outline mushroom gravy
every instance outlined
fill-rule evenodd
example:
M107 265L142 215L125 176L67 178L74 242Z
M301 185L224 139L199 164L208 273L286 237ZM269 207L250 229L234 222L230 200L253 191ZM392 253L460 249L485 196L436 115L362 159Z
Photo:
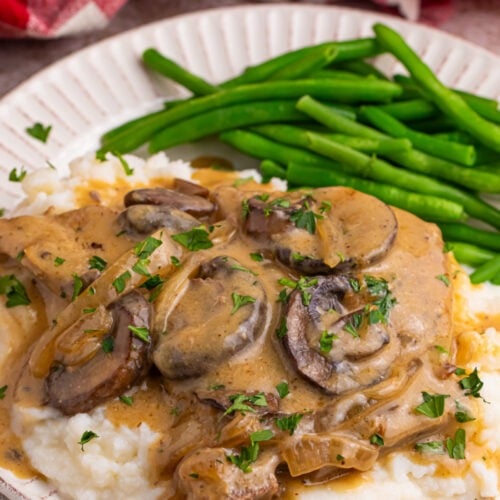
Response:
M49 405L71 416L104 403L109 420L133 427L144 421L162 436L151 454L153 482L169 481L171 494L193 498L265 498L284 493L290 475L313 485L367 469L391 451L452 436L457 426L454 417L457 401L472 414L477 412L477 402L465 396L453 371L456 343L452 325L452 288L441 278L452 276L438 228L349 188L331 188L275 194L251 182L233 186L234 175L218 173L208 192L177 182L159 190L136 190L112 206L92 206L59 215L29 216L0 221L1 276L15 276L24 287L31 304L0 309L1 318L25 336L9 353L6 396L0 403L2 428L9 429L9 407ZM33 474L17 438L7 431L1 440L2 465L23 476ZM444 407L431 417L416 409L426 402L422 393L441 398ZM134 399L130 406L117 398L128 393Z

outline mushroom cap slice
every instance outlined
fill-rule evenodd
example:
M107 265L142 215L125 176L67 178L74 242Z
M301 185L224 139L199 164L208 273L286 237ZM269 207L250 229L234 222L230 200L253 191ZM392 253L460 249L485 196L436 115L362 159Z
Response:
M350 287L348 276L318 277L317 284L308 288L311 298L308 305L304 305L303 297L300 290L295 290L290 296L286 312L287 333L283 338L283 342L298 372L330 394L340 394L379 382L386 375L399 351L399 343L395 340L391 341L386 325L380 322L372 323L367 319L366 307L370 307L371 301L360 304L365 298L351 297L349 301L344 300ZM322 338L326 335L333 344L330 350L322 346ZM351 324L352 328L346 328L353 316L359 314L359 321ZM353 310L348 309L344 302L351 303Z
M277 259L287 266L304 275L330 274L334 271L363 267L378 261L387 253L393 244L397 233L397 220L391 208L376 198L347 188L327 188L314 190L311 195L305 196L300 193L288 193L284 196L272 197L257 194L245 201L243 231L265 247L273 250Z
M127 234L132 237L139 239L144 238L144 236L152 233L161 228L165 228L173 232L186 232L200 225L200 222L192 216L179 210L165 206L145 205L132 205L123 211L118 218L119 222Z
M97 339L84 330L79 329L80 322L67 330L58 340L56 351L56 358L51 371L45 381L45 390L48 402L52 406L69 415L88 411L111 398L119 396L147 372L150 366L151 342L143 340L134 334L129 327L149 329L151 314L151 307L147 300L137 291L132 291L111 304L106 312L101 311L103 321L101 325L104 335ZM108 342L108 346L112 345L112 349L104 349L105 339L114 339Z
M213 203L204 197L192 194L187 194L177 191L164 188L147 188L130 191L124 196L124 203L126 207L139 204L144 205L149 205L162 206L183 211L197 217L205 216L211 214L215 208Z
M220 256L201 264L197 274L187 281L184 292L170 312L166 322L166 332L162 336L153 356L154 362L164 376L169 379L180 379L200 376L251 344L260 336L264 328L268 308L264 289L257 277L243 267L238 261L231 257Z

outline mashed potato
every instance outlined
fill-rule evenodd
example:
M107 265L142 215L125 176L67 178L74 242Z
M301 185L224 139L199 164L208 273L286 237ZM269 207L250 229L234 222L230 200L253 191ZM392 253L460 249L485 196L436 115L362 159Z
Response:
M487 285L471 286L464 271L457 267L453 277L456 292L455 311L459 365L470 372L477 367L484 383L481 394L488 403L476 400L478 411L476 420L462 424L467 433L466 460L452 460L446 454L427 456L411 450L393 453L379 462L371 471L324 485L298 489L302 498L318 499L429 498L500 498L500 391L500 332L495 329L499 323L500 288ZM145 423L135 427L118 426L106 419L104 409L100 406L89 413L66 417L51 409L36 410L17 407L12 410L13 429L21 436L24 449L32 464L57 490L62 497L84 499L99 499L124 498L150 499L168 496L169 485L157 481L151 470L148 450L161 437ZM22 180L27 199L10 215L35 214L49 210L62 212L97 200L105 204L133 187L146 185L155 180L174 175L186 179L203 177L203 172L194 173L188 164L180 161L170 162L163 153L144 161L127 154L126 159L133 171L133 175L126 175L119 158L108 156L108 161L98 162L89 156L72 162L70 179L61 179L53 169L40 169ZM6 327L0 334L2 364L15 342L13 330ZM100 437L85 444L85 454L76 444L87 429L91 429ZM242 172L241 176L261 181L257 172ZM275 188L284 189L283 182L276 181ZM134 391L141 391L145 387L136 387Z

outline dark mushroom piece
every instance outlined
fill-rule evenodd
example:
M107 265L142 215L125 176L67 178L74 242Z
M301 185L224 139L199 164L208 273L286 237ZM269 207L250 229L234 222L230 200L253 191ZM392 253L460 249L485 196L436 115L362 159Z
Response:
M308 304L304 306L303 291L295 290L290 296L286 312L287 333L283 338L283 342L298 372L304 377L320 387L328 393L337 395L374 384L381 381L387 374L400 348L398 340L390 337L387 325L382 322L370 323L367 318L366 307L370 308L372 297L368 297L365 303L360 303L368 296L350 293L349 301L345 299L350 287L348 276L319 277L316 285L311 286L307 290L311 297ZM322 348L322 336L332 342L332 348ZM351 322L354 315L358 315L356 322ZM348 310L346 303L354 309Z
M175 178L173 184L174 190L186 195L195 196L206 198L209 196L210 192L207 188L199 184L179 178Z
M227 460L227 456L231 451L224 448L205 448L196 451L184 458L177 468L175 475L175 481L178 488L189 500L201 499L210 500L232 499L247 500L269 499L275 497L279 492L279 484L275 474L275 470L279 463L279 455L272 452L262 452L255 462L251 463L251 470L245 472ZM239 453L236 449L233 453Z
M146 373L150 366L151 339L145 336L149 330L151 315L151 307L147 300L137 291L132 291L111 304L106 314L111 316L111 320L102 325L104 333L98 341L87 331L75 331L73 326L59 339L56 348L56 359L45 382L45 388L48 404L68 415L85 412L106 401L121 394L131 386ZM140 332L144 332L144 336L134 334L130 327Z
M187 213L166 206L146 205L132 205L123 211L120 215L118 219L123 229L128 235L137 239L141 239L150 234L163 227L174 233L188 231L200 225L200 222L195 218Z
M164 376L170 379L180 379L200 376L254 342L262 333L266 318L268 307L264 289L256 276L249 272L235 258L220 256L203 263L199 268L197 275L190 279L181 298L166 320L166 333L162 336L153 356L156 365Z
M287 194L286 197L270 198L260 195L253 196L244 202L244 213L243 230L265 247L273 250L278 260L289 267L305 275L329 274L335 271L362 267L380 260L391 248L397 233L397 220L391 208L375 198L347 188L329 188L314 191L312 195L297 199L298 194Z
M204 197L196 195L188 194L164 188L147 188L134 190L127 193L124 198L124 203L126 207L134 205L151 205L167 207L171 209L175 209L180 210L196 217L200 217L210 215L214 209L214 204Z

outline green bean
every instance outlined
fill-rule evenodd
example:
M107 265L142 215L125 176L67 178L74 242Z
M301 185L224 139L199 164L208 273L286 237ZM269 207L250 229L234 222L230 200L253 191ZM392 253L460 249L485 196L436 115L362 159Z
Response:
M449 117L444 115L437 115L436 117L432 118L408 122L407 124L414 130L430 134L446 132L452 131L456 130L456 125L454 121Z
M322 69L310 74L310 78L330 78L334 79L355 80L365 80L365 77L347 71L332 69Z
M500 273L499 273L489 281L491 282L491 283L498 286L499 284L500 286Z
M498 182L499 177L485 172L477 172L472 169L467 169L439 159L433 158L423 153L413 150L407 152L389 153L387 157L411 170L430 175L435 175L468 185L474 184L474 188L481 190L483 182L491 182L490 177ZM336 132L361 137L377 139L384 139L388 136L371 128L354 121L347 119L308 96L304 96L297 103L297 108ZM500 229L500 211L472 195L462 192L462 203L468 214L492 225ZM481 188L476 188L478 177L481 182Z
M381 45L395 56L407 69L411 75L430 97L433 102L446 115L452 117L459 127L467 131L482 143L494 150L500 152L500 127L484 119L468 106L462 98L440 82L429 68L406 43L399 34L387 26L377 23L373 29Z
M334 67L352 72L362 76L372 76L384 80L389 79L383 73L374 66L366 62L361 59L356 59L338 63L337 65L335 60L334 63Z
M336 58L337 61L341 61L366 57L371 57L380 53L380 49L374 38L368 38L364 39L357 39L340 42L327 42L312 46L305 47L289 52L280 55L253 66L247 67L242 74L235 77L222 83L219 87L226 88L233 88L237 86L261 82L266 80L275 72L293 63L298 59L302 58L306 54L318 48L332 47L336 48L338 52Z
M371 157L331 140L327 137L316 133L307 133L310 149L315 152L326 156L342 165L349 167L351 173L360 177L365 177L410 191L444 198L461 206L468 195L453 187L426 176L398 168L378 158Z
M427 220L436 221L453 221L460 220L463 216L463 211L461 206L453 202L436 197L409 192L400 188L352 176L333 170L327 170L313 166L292 162L288 163L287 179L290 184L298 186L319 187L340 185L349 187L377 197L386 203L411 212Z
M403 101L381 105L380 106L381 109L395 118L402 121L409 121L420 120L433 117L438 113L437 108L431 103L423 99L414 99Z
M414 131L403 124L383 110L374 106L363 106L360 110L361 116L366 119L374 126L393 137L400 138L406 138L410 140L415 148L434 156L467 166L473 166L476 156L474 145L465 145L440 139L434 137L420 132Z
M462 242L446 241L446 249L453 251L455 257L458 262L468 265L472 267L477 267L483 264L495 256L495 253L472 244Z
M192 117L165 128L153 136L149 145L149 152L154 153L181 144L194 141L229 129L261 123L285 121L304 121L304 115L296 110L295 102L291 100L282 100L280 101L256 101L249 103L244 103L213 110Z
M444 239L447 240L459 241L478 245L482 247L500 252L500 233L487 231L463 224L441 224L440 226Z
M323 68L332 62L338 54L338 51L336 47L328 46L326 47L322 47L307 53L299 59L273 73L268 77L267 81L292 80L306 77L310 74Z
M132 151L146 142L157 132L169 125L201 113L220 107L259 100L274 99L298 98L306 93L322 99L345 103L365 101L371 102L389 99L400 92L400 87L390 82L380 81L348 81L342 80L328 81L320 80L308 80L282 81L248 85L222 91L209 95L190 99L184 104L179 104L172 108L149 114L131 121L104 134L100 151L116 151L122 153Z
M462 97L473 109L484 109L488 108L494 110L498 109L498 104L496 100L477 95L457 89L449 89ZM405 89L415 91L420 94L425 94L425 91L419 88L418 85L413 78L405 75L397 74L399 75L394 75L393 80L403 86Z
M155 49L149 48L143 52L142 58L145 65L160 74L175 81L189 90L196 95L207 95L219 91L219 89L198 76L193 74L170 59L165 57Z
M483 282L488 281L496 277L500 272L500 254L497 254L496 256L487 261L476 269L470 276L470 281L474 284L478 284Z
M266 183L270 181L274 177L282 179L286 179L286 169L280 164L274 161L269 159L264 159L260 164L260 172L262 176L262 182Z
M268 159L285 166L290 161L297 162L306 165L320 166L324 168L345 168L332 161L314 153L299 148L277 143L248 130L234 129L222 133L218 136L222 141L232 146L240 151L258 159L263 160Z
M393 151L407 150L411 148L411 143L405 139L386 139L380 140L360 138L341 134L335 134L327 133L323 130L318 130L321 135L358 151L369 153L379 153ZM309 144L307 133L315 130L307 130L296 126L285 124L267 124L256 126L251 128L252 131L283 143L304 148L308 148Z

